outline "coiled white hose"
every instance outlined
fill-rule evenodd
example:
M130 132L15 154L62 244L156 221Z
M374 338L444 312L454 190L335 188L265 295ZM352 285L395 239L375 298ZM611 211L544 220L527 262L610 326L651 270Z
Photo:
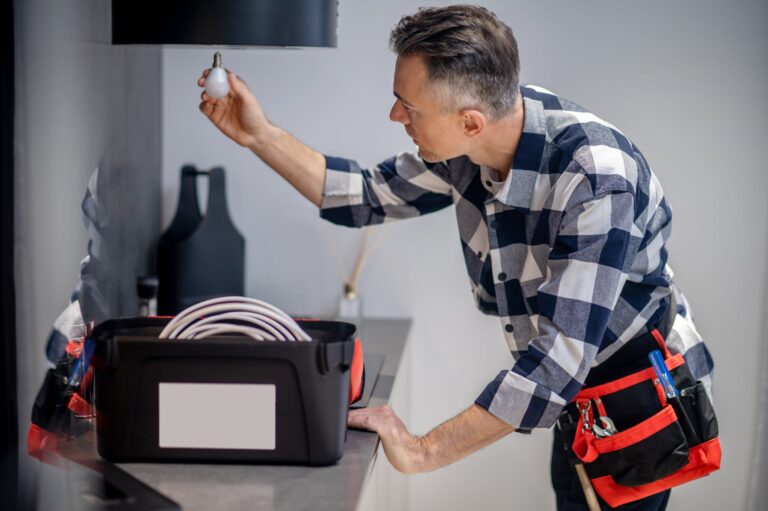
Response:
M198 339L230 333L244 334L256 340L267 341L311 341L310 336L300 328L298 324L284 312L271 304L255 299L238 296L228 296L203 301L184 310L168 323L159 336L160 338L179 339Z

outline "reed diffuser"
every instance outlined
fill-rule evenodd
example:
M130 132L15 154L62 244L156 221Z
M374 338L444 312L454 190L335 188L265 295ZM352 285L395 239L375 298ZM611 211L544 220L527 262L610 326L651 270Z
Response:
M342 291L338 307L337 318L359 323L363 315L362 302L358 288L358 284L361 273L366 261L381 242L385 233L380 229L380 234L374 237L372 227L366 227L361 240L351 272L346 273L343 262L333 241L329 236L329 243L336 259L343 282Z

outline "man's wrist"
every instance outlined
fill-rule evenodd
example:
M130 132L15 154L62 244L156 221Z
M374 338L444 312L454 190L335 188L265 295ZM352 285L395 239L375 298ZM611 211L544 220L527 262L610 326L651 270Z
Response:
M415 436L417 447L415 451L419 453L415 461L417 466L416 468L416 472L425 472L433 470L438 467L434 465L435 456L432 447L435 446L427 434L422 436Z
M265 126L258 131L258 134L254 135L252 142L247 146L250 150L260 157L268 150L268 148L274 145L281 134L282 130L266 121Z
M406 432L408 439L400 442L398 449L402 456L390 458L390 461L396 469L406 474L413 474L427 472L439 467L433 465L430 447L431 443L425 436L416 436Z

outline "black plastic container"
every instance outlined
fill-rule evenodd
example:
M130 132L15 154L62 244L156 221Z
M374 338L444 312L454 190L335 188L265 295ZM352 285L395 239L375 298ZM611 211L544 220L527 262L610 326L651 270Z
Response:
M158 339L158 335L169 319L161 318L127 318L106 321L95 328L96 349L93 360L95 371L95 402L97 410L97 442L99 455L113 462L142 461L248 462L323 465L333 464L342 456L346 432L349 386L349 368L353 355L355 326L347 323L324 321L297 321L310 336L313 342L256 341L244 336L224 336L195 340ZM275 449L166 448L159 445L159 391L161 383L248 384L275 385Z
M211 298L226 296L244 296L246 241L234 224L228 210L226 193L225 172L222 167L216 167L208 171L199 171L194 166L186 165L181 169L181 185L177 210L171 225L161 236L158 245L158 275L159 279L158 310L161 315L174 315L191 306ZM206 175L209 182L207 211L204 217L200 213L197 196L197 178Z

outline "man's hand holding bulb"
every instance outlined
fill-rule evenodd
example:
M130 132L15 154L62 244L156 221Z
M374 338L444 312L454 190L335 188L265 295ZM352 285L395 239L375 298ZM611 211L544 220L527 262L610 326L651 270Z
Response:
M275 128L268 122L259 103L249 89L246 83L235 74L220 67L220 57L217 51L217 57L212 68L206 69L198 80L198 85L206 89L201 94L201 101L199 108L223 133L240 145L250 149L260 156L259 144L264 144L269 135L269 131Z

